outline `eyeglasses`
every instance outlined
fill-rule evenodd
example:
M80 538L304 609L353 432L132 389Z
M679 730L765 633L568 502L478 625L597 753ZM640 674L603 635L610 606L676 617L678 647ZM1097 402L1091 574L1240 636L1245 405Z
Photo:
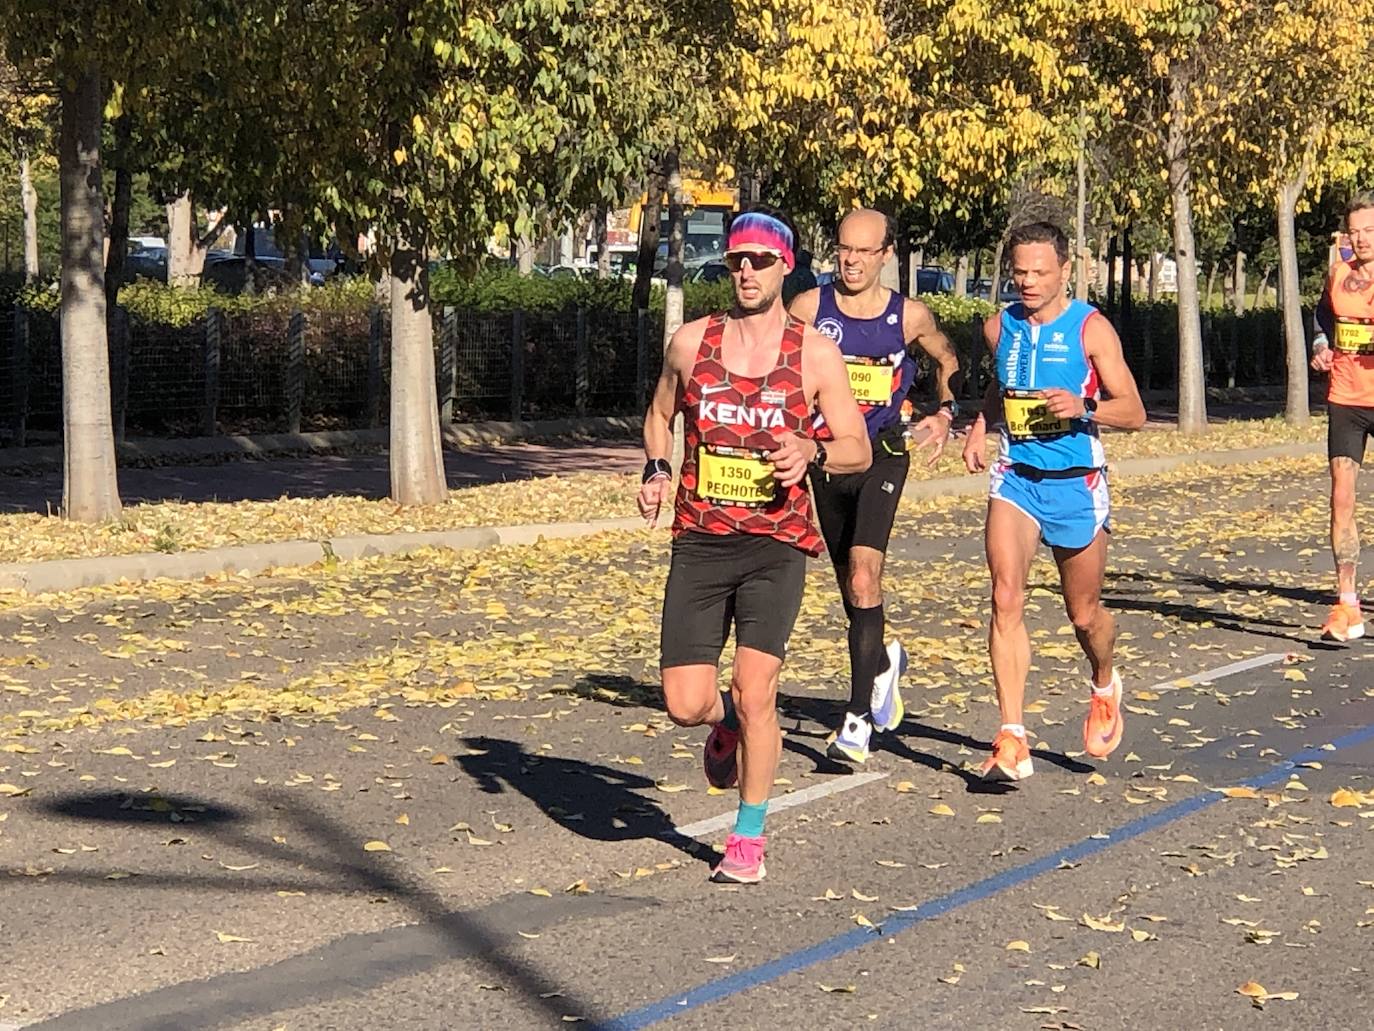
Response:
M836 255L842 258L851 255L864 259L876 257L882 254L886 249L885 247L873 248L863 248L844 245L837 245L835 249Z
M781 260L779 255L766 251L750 252L737 252L725 254L723 260L729 271L733 274L739 273L746 259L752 270L756 272L768 269Z

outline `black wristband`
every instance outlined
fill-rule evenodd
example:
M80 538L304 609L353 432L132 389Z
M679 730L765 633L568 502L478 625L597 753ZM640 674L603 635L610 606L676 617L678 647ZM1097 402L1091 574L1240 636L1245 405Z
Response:
M654 479L662 477L672 479L672 466L667 459L657 458L647 461L642 474L642 483L647 483Z
M817 470L823 470L827 460L828 454L823 442L819 440L815 440L816 452L815 456L810 464Z

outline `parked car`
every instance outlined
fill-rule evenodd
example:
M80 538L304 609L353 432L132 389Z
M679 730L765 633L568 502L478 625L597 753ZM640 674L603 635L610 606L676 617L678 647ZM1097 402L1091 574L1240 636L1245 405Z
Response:
M916 275L917 292L921 294L934 293L941 293L952 294L954 289L954 277L952 273L937 266L927 266L918 269Z
M166 283L168 278L168 251L166 246L134 242L130 241L129 251L125 259L123 282L132 282L140 277Z
M692 282L705 283L714 283L729 278L730 274L728 267L722 262L716 261L708 261L695 268L689 277Z
M1001 280L998 293L998 303L1003 305L1013 303L1020 299L1020 295L1011 279L1008 277ZM983 277L975 282L970 290L970 295L983 300L991 300L991 278Z
M247 281L246 258L240 255L233 255L215 260L207 260L202 276L202 283L227 294L239 294L243 292ZM289 288L297 283L286 268L285 259L278 257L254 257L259 270L259 282L263 287Z

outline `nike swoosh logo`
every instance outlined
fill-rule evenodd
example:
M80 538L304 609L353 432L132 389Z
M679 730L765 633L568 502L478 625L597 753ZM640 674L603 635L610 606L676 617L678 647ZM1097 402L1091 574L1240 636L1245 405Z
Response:
M701 392L703 396L713 394L730 389L729 383L707 386L703 386Z

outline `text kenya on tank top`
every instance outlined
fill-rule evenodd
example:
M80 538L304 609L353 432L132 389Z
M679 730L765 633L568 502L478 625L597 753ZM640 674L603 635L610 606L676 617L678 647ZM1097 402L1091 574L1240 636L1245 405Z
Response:
M693 369L685 384L683 401L685 452L676 500L673 535L694 532L717 535L746 534L772 537L814 556L822 551L822 541L813 520L810 495L802 482L786 489L779 487L764 456L775 448L777 438L784 433L809 434L812 414L803 389L801 357L804 325L790 315L782 337L777 364L765 377L746 377L729 372L724 365L722 343L727 316L719 313L710 318Z

